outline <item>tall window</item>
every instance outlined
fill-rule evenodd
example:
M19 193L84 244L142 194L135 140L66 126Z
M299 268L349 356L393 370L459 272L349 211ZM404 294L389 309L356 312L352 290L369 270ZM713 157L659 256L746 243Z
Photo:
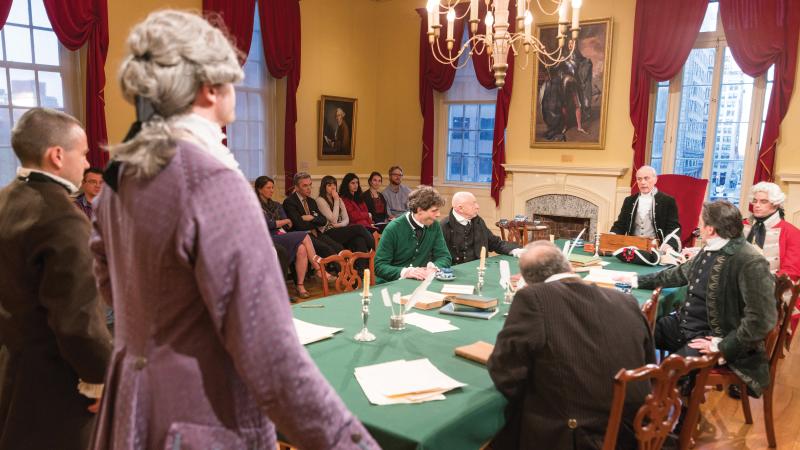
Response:
M719 6L716 0L711 0L694 48L691 52L680 74L672 80L658 83L655 87L655 99L651 123L650 164L662 173L673 173L709 179L709 200L725 199L739 206L751 183L771 90L773 69L764 77L755 79L744 74L736 63L727 45L719 17Z
M444 101L447 109L447 129L445 173L445 181L453 182L490 183L492 175L492 151L495 115L496 90L488 90L481 86L477 80L471 59L467 52L463 55L459 65L466 64L457 71L452 88L446 92ZM465 30L464 37L469 36Z
M49 21L42 0L14 0L6 23L0 32L1 45L0 50L0 185L6 185L15 175L18 162L10 145L10 133L16 120L31 107L41 106L71 112L72 108L66 96L70 89L64 89L66 79L70 78L69 67L70 52L60 45Z
M227 127L228 145L239 164L242 171L248 179L253 180L259 176L266 174L271 174L271 162L267 152L271 146L268 141L267 116L268 112L266 106L271 98L270 78L266 71L265 61L262 43L258 8L254 16L254 29L248 57L244 66L245 78L243 82L235 88L236 92L236 120Z

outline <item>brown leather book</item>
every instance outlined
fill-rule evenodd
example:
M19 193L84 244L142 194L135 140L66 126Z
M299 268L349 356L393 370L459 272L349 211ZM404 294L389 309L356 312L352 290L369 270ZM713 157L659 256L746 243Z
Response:
M496 298L486 297L478 295L458 294L454 294L449 296L448 300L453 303L459 305L463 305L486 310L496 308L498 302Z
M455 354L464 358L475 361L484 365L486 365L489 358L493 350L494 346L483 341L477 341L475 343L455 348Z

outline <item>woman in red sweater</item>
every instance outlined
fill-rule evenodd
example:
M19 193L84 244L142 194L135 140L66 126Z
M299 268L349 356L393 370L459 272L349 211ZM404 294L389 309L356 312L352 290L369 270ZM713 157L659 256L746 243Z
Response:
M363 194L360 185L359 179L357 175L353 173L347 173L344 177L340 186L339 195L343 202L350 220L350 225L358 224L368 228L371 232L376 230L373 224L372 219L366 204L362 198Z

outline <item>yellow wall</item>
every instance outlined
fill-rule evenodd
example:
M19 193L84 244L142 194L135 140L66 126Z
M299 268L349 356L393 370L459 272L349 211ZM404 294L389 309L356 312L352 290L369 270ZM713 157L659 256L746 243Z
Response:
M800 173L800 127L797 126L800 122L800 58L798 58L794 90L787 114L782 122L780 130L780 137L778 142L777 149L775 173L779 175L783 172L794 173Z
M131 1L113 0L108 2L109 38L109 51L105 69L107 81L105 91L106 115L109 143L119 143L135 118L135 109L122 98L117 79L117 74L119 66L125 54L125 43L131 27L146 17L150 12L166 8L187 9L199 12L202 8L202 0L141 0Z

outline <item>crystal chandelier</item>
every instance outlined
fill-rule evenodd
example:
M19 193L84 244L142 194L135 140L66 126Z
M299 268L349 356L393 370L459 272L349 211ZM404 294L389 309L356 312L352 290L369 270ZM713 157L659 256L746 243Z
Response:
M464 52L468 50L470 55L488 53L491 67L494 72L496 86L501 87L505 84L506 73L508 68L507 59L510 52L513 57L523 52L526 57L523 65L523 69L528 65L528 55L534 54L545 67L554 66L568 59L572 56L580 30L579 15L583 0L550 0L552 10L545 8L539 0L516 0L516 32L509 32L509 0L484 0L487 12L484 19L486 30L485 34L478 34L478 24L479 0L428 0L427 6L428 18L428 28L427 32L433 56L439 62L459 69L459 59ZM558 15L558 48L549 51L542 42L530 33L535 19L529 7L533 1L537 3L541 11L548 16ZM469 14L469 24L472 35L460 48L456 48L453 36L455 21L465 18ZM440 16L444 16L447 24L446 44L447 48L446 53L438 44L442 26ZM457 17L456 5L469 2L469 6L461 16ZM571 24L569 20L570 3L572 11ZM571 31L571 38L567 40L567 31Z

